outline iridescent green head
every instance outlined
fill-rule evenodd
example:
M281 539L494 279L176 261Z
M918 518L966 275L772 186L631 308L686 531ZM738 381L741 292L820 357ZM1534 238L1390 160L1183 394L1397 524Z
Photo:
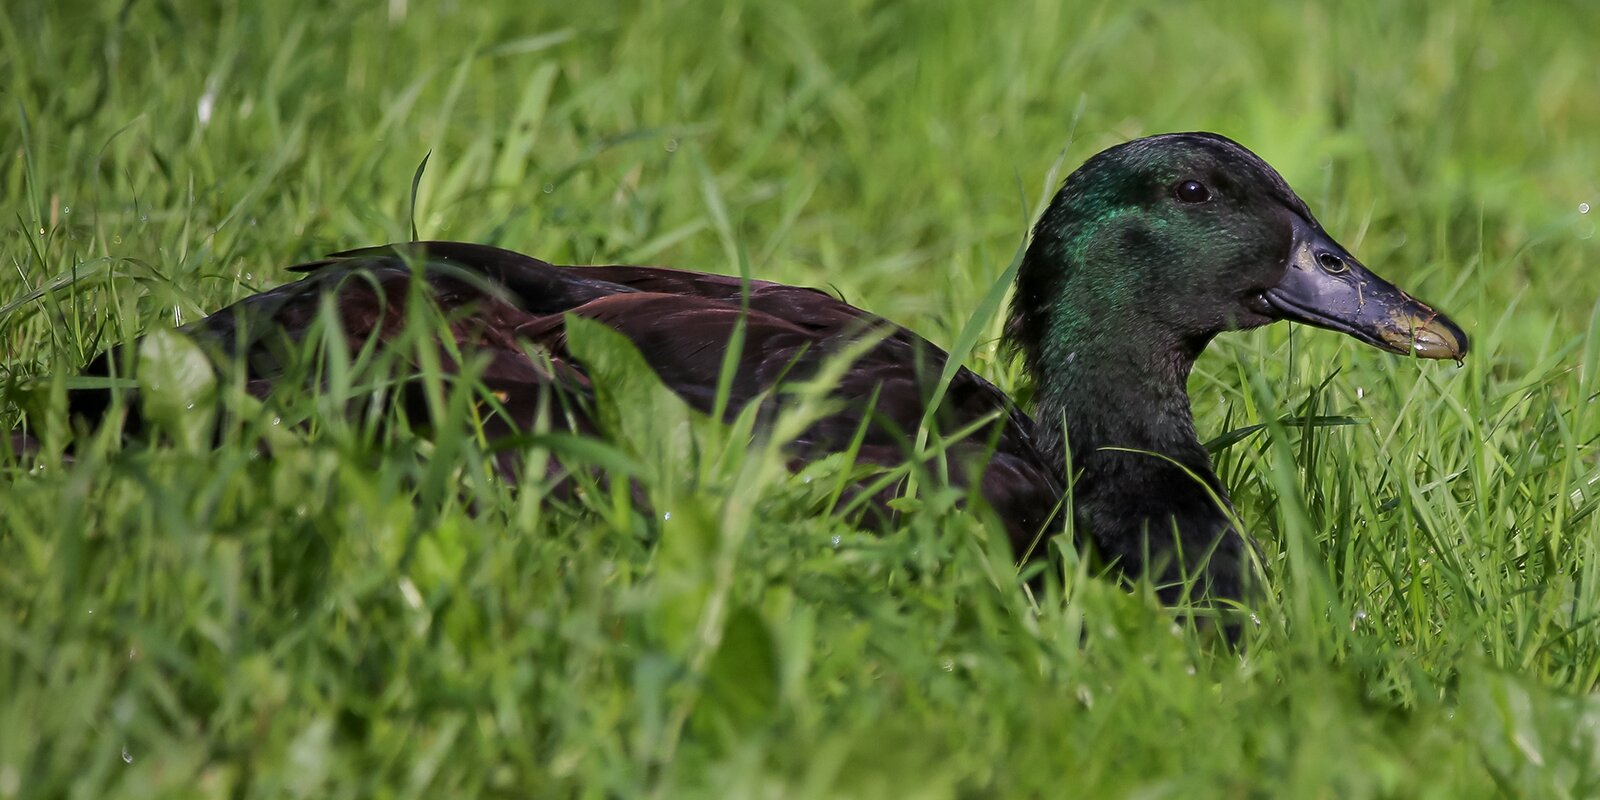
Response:
M1222 136L1208 133L1177 133L1140 139L1099 152L1071 175L1040 220L1018 278L1011 330L1035 369L1048 373L1053 361L1109 337L1191 358L1217 333L1288 319L1340 331L1380 348L1422 358L1460 358L1467 352L1467 336L1447 318L1370 272L1322 230L1313 215L1277 172L1249 150Z

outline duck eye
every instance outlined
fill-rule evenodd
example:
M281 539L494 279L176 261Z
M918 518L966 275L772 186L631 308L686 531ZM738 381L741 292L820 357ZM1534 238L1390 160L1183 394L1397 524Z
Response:
M1206 186L1195 180L1187 180L1178 184L1175 188L1175 194L1180 201L1187 203L1202 203L1210 199L1211 193Z

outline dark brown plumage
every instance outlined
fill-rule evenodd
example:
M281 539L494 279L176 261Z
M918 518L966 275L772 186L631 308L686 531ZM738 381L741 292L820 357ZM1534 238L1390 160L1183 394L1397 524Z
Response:
M488 357L480 380L504 399L505 414L488 422L490 437L529 430L550 392L560 395L567 422L578 432L593 433L588 374L565 346L566 314L595 320L627 336L664 383L698 411L712 414L725 353L736 326L744 318L744 344L732 379L725 416L730 420L780 380L801 380L864 337L882 337L845 372L833 394L842 407L813 424L790 446L795 465L852 447L860 435L857 462L888 467L903 464L947 357L945 352L905 329L816 290L739 278L661 268L629 266L557 266L501 248L456 242L422 242L358 250L293 268L307 277L240 301L181 329L213 353L245 364L248 390L263 398L275 389L284 363L316 321L325 297L331 293L347 344L355 352L375 337L380 347L404 326L415 264L422 264L428 300L447 318L457 351ZM994 419L994 425L955 444L947 456L954 465L979 465L981 491L1002 519L1018 553L1031 547L1062 497L1060 481L1033 446L1030 422L997 387L963 367L956 372L941 404L942 430L954 430L975 420ZM73 394L72 413L92 419L102 416L110 392L88 391ZM109 375L122 358L116 348L98 357L85 371ZM883 503L897 494L892 487L876 498L874 519L891 517ZM514 451L500 456L501 471L513 473L521 461ZM763 414L776 410L777 399L769 396Z

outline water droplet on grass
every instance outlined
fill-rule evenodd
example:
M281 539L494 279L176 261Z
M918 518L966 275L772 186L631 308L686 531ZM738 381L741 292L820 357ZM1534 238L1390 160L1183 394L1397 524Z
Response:
M133 756L129 752L125 744L122 750L121 757L124 762L130 764L133 762Z
M676 152L679 146L678 140L674 138L670 138L666 140L664 147L668 153Z
M543 192L546 194L552 194L555 188L553 184L548 183L543 186Z
M1591 208L1590 204L1586 202L1581 202L1578 206L1578 210L1580 214L1587 214L1590 212Z

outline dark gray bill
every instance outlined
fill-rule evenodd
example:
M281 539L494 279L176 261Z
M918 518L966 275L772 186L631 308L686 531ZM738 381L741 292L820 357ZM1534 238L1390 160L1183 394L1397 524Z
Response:
M1286 273L1279 284L1262 294L1278 317L1341 332L1382 349L1423 358L1460 360L1469 350L1468 338L1462 329L1442 314L1371 272L1322 230L1297 217L1294 243Z

